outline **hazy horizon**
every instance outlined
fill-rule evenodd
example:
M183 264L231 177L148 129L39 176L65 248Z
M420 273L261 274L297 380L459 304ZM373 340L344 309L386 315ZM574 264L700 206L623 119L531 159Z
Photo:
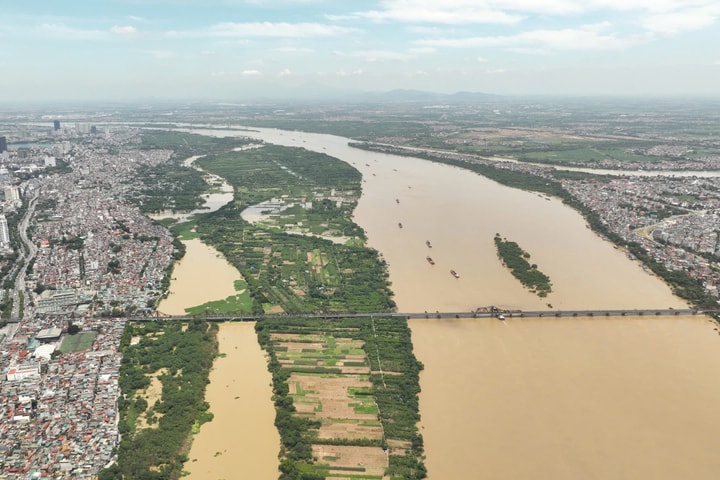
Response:
M720 3L713 0L589 0L583 3L571 0L376 0L359 3L324 0L147 0L113 0L94 2L41 0L29 3L14 2L4 5L0 37L8 47L0 58L0 102L162 99L228 100L271 99L309 99L405 89L450 93L462 91L514 96L720 96L720 56L713 45L720 43L718 25Z

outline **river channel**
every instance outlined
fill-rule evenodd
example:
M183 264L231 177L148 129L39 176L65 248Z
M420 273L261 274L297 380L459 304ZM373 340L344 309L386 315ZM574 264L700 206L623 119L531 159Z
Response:
M274 426L275 409L272 403L271 376L267 369L267 360L258 343L253 323L224 323L219 325L218 341L220 357L215 360L206 392L206 400L214 417L211 422L204 424L195 436L184 468L189 474L187 478L201 480L213 478L250 478L258 480L275 480L278 476L277 457L280 445L279 435ZM184 257L175 265L168 295L157 307L162 314L183 315L187 308L240 293L235 290L234 282L242 278L239 272L215 249L196 238L182 241L187 249ZM178 213L167 212L154 218L173 218L184 222L197 213L208 213L216 210L233 199L232 187L216 178L211 178L212 183L222 183L217 192L205 196L206 202L203 208L192 212ZM197 157L191 157L183 163L190 167Z
M720 455L712 440L720 428L720 385L720 339L713 324L702 318L626 318L618 319L579 319L561 318L490 320L418 320L411 322L416 354L426 367L421 378L421 411L429 477L435 480L474 478L502 479L651 478L655 479L716 478ZM302 147L335 156L354 165L363 175L363 193L355 213L355 220L367 231L369 245L379 250L387 261L399 311L467 311L492 304L508 309L676 308L685 306L662 281L644 271L640 265L589 230L580 216L556 199L508 188L464 170L421 160L352 149L342 137L265 129L249 132L192 130L211 135L249 135L270 143ZM492 240L496 232L520 245L553 283L553 292L544 299L530 293L499 263ZM192 276L203 279L203 270ZM436 265L425 261L430 254ZM269 420L266 429L275 429Z

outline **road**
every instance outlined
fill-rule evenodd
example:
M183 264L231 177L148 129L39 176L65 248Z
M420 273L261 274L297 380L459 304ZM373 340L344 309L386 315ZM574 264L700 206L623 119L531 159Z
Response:
M25 298L25 278L28 267L34 258L37 252L37 248L27 236L27 230L31 219L34 214L37 201L39 197L40 189L30 182L26 189L26 196L29 191L32 197L29 201L28 207L26 213L18 224L17 230L23 245L20 250L16 264L19 269L15 278L15 282L13 290L13 302L12 311L10 317L11 321L20 319L20 291Z

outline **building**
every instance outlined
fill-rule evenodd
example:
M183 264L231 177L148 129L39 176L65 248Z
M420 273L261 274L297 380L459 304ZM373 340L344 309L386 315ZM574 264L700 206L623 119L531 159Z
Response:
M40 371L39 364L35 363L29 363L27 364L17 365L9 367L5 378L9 381L18 381L33 377L37 377L40 375Z
M9 246L10 242L9 230L7 220L4 214L0 214L0 246Z
M60 121L58 120L54 120L53 125L54 123L54 130L56 131L60 130L61 126Z
M0 136L0 153L7 151L7 138L4 136Z
M3 191L5 198L6 202L12 202L20 200L20 191L18 186L14 185L3 186Z

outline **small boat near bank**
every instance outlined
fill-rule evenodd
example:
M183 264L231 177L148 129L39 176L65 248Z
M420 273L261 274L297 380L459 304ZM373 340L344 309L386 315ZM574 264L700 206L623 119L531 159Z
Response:
M426 259L431 265L435 265L435 261L429 256L426 256Z
M451 275L452 275L456 278L460 278L460 275L454 270L450 270Z

